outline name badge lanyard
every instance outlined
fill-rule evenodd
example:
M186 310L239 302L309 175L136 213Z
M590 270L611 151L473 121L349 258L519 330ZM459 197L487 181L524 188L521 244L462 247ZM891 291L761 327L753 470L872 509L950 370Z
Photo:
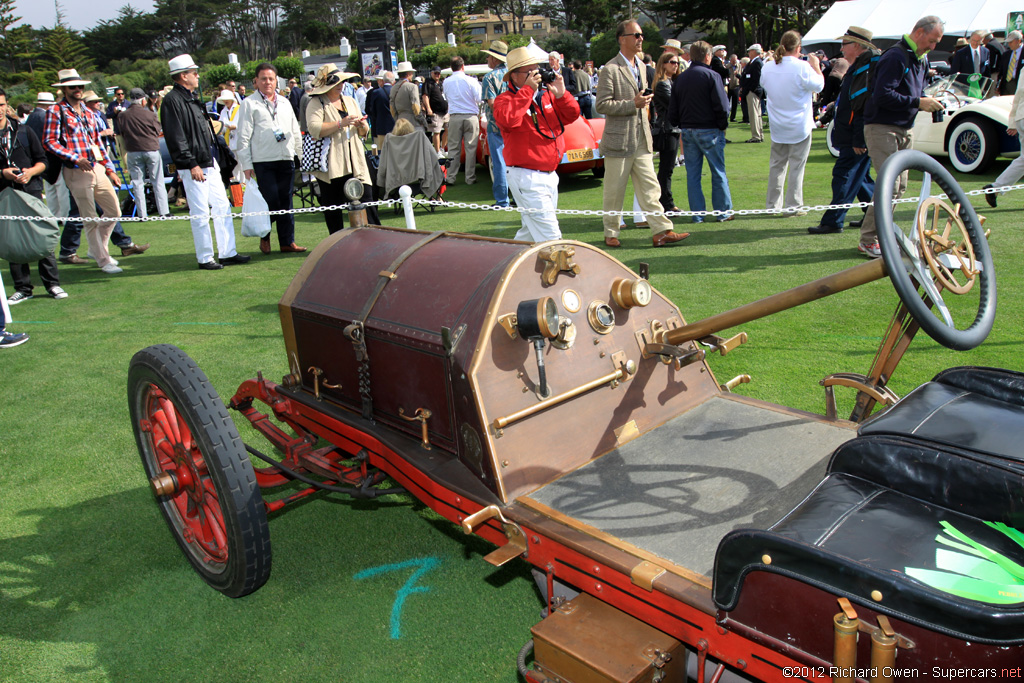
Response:
M273 131L275 135L282 132L280 127L276 119L276 115L278 107L278 103L275 98L274 106L272 108L269 101L261 91L260 94L261 98L272 118L274 128Z
M89 124L87 115L80 115L72 106L71 109L72 114L81 126L85 127L86 137L89 142L89 147L91 154L90 162L95 163L99 163L102 157L102 153L98 145L92 142L93 138L93 133L92 126Z

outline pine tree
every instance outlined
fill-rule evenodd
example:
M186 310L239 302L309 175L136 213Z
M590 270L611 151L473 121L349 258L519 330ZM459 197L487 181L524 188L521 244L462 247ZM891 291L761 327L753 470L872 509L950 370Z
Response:
M12 26L20 21L22 17L14 16L15 4L14 0L0 0L0 63L7 68L2 69L2 77L5 84L11 83L23 80L25 74L19 73L22 69L23 55L28 52L30 45L30 29L26 27L16 27Z
M62 9L59 0L55 2L56 14L56 21L55 26L47 31L44 40L42 55L39 61L39 68L49 72L56 79L57 71L64 69L75 69L82 75L94 70L94 66L90 59L86 48L77 32L70 29L65 22Z

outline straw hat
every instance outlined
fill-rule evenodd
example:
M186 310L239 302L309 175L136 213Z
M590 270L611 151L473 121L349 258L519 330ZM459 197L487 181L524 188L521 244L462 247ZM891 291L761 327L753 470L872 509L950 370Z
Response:
M199 69L189 54L182 54L168 61L170 73L172 76L192 69Z
M681 52L682 50L682 46L679 40L675 39L668 39L664 45L660 46L662 49L671 48Z
M836 39L845 42L853 42L870 49L877 49L871 42L873 36L872 32L860 27L851 25L845 34Z
M93 91L89 90L83 93L83 101L88 104L98 101L102 101L102 98Z
M410 72L415 73L416 69L409 61L401 61L398 65L395 72L399 75Z
M58 70L58 82L50 85L53 87L59 87L81 85L83 86L91 83L91 81L83 80L79 75L76 69Z
M507 71L504 76L503 80L509 83L512 73L523 66L537 64L543 64L547 63L547 55L541 50L531 50L529 46L514 49L508 53L506 62L507 66Z
M53 94L45 91L37 93L37 104L47 106L55 104L55 99Z
M358 74L348 72L340 71L334 63L329 63L321 66L318 70L312 82L312 86L311 95L317 95L324 94L341 83L353 77L358 77Z
M506 62L508 54L508 47L505 42L498 40L493 40L490 44L490 49L486 50L479 50L483 53L494 57L502 62Z
M216 101L218 103L235 103L236 99L234 93L227 89L223 89L220 93Z

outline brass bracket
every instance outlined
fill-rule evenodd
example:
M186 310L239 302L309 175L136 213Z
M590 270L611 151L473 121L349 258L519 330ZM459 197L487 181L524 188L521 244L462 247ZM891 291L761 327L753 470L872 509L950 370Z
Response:
M635 374L637 369L635 361L628 359L624 351L617 351L612 353L611 358L613 368L619 369L620 368L625 371L621 381L628 381ZM617 382L612 382L612 388L617 387Z
M312 365L308 370L313 376L314 386L314 396L316 400L321 401L320 389L321 383L320 377L324 374L323 370ZM335 389L340 388L342 384L332 384L323 379L322 386L326 388Z
M516 313L509 313L503 315L498 318L498 322L510 337L512 339L518 338L517 321L517 317Z
M877 402L887 406L893 405L900 397L886 386L870 384L870 378L864 375L853 373L835 373L821 380L819 384L825 388L826 398L826 418L831 419L837 419L837 408L833 387L838 385L852 388L869 396Z
M861 619L858 626L859 631L868 634L878 633L883 636L894 639L898 648L903 649L913 649L917 646L914 641L894 631L888 618L884 615L879 615L877 619L878 626L875 626Z
M554 285L560 272L565 271L578 275L581 271L580 266L574 263L575 248L568 245L555 245L541 250L538 255L539 260L545 264L541 277L543 283L549 286Z
M633 567L630 573L631 582L641 588L649 592L653 592L653 584L655 580L666 572L665 568L648 561L642 561Z
M428 426L428 421L432 414L430 410L422 408L417 408L412 416L406 415L403 408L399 406L399 416L403 419L412 422L419 421L421 424L421 447L427 450L431 450L431 446L429 441Z
M460 525L465 534L472 534L480 525L493 518L497 518L508 541L505 545L498 548L486 556L484 560L495 566L501 566L513 559L527 552L526 536L521 527L515 523L505 518L498 507L494 505L490 505L465 518Z
M724 357L727 353L742 344L747 343L748 339L746 332L741 332L736 335L728 339L715 335L710 335L698 340L701 344L709 347L714 352L718 352Z

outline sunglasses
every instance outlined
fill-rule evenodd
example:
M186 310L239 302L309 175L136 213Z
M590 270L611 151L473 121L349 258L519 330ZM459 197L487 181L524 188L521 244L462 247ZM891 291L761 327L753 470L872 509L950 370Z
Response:
M627 36L631 36L636 39L643 39L645 34L638 32L630 34L626 34Z
M63 86L66 88L72 90L80 90L84 89L84 85L71 85L69 86Z
M679 62L676 60L669 60L667 64L678 65Z

